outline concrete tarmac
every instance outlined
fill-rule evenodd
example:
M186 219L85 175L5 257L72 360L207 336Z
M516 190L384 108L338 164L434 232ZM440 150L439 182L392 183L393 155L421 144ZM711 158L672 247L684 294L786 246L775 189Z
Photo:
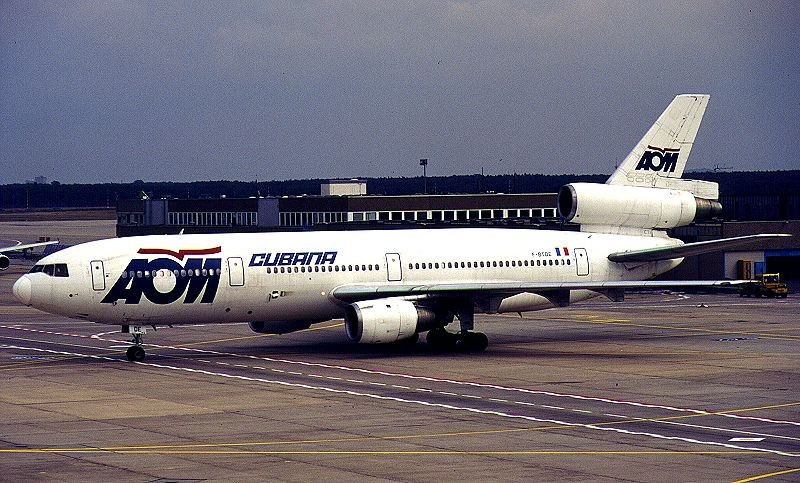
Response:
M255 335L243 324L161 328L144 336L148 355L143 363L129 363L123 354L130 342L117 328L49 315L18 305L11 296L11 284L27 267L18 260L0 276L0 480L7 481L605 481L786 481L800 481L800 298L793 293L785 300L741 299L735 295L632 294L622 303L598 302L516 316L476 316L476 327L489 335L490 347L481 354L434 353L423 341L411 347L349 344L340 320L319 324L309 330L280 336Z

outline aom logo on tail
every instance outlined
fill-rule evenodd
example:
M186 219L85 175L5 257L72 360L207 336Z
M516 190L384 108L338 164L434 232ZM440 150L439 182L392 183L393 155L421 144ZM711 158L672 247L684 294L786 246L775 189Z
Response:
M207 249L192 249L175 251L163 249L140 249L138 253L144 255L164 254L173 258L139 259L132 259L109 292L100 303L116 304L122 298L125 304L138 304L143 296L152 303L162 305L169 304L177 301L185 294L184 303L195 303L200 297L200 303L212 303L217 293L222 262L221 258L187 258L183 264L179 263L188 255L209 255L221 253L221 246Z
M636 166L635 170L640 171L661 171L667 173L674 172L677 164L680 148L660 148L648 145L647 149L644 153Z

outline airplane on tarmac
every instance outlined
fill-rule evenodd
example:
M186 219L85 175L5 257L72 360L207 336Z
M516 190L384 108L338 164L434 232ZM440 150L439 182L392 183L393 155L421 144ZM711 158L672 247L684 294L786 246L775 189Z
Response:
M679 265L684 257L737 246L761 238L782 235L757 235L686 244L668 236L665 230L720 214L717 183L680 179L710 96L706 95L681 95L676 97L605 184L573 183L560 188L558 210L566 220L580 224L581 231L528 230L495 228L468 228L279 233L160 235L100 240L69 247L44 258L14 283L13 294L24 304L53 314L119 326L134 338L126 356L132 361L143 361L142 337L146 326L248 322L254 332L283 334L308 328L311 324L344 317L347 336L355 342L369 343L416 342L421 332L428 332L427 343L442 349L483 351L489 343L485 334L473 331L475 313L523 312L563 306L602 294L621 301L625 289L714 286L735 283L730 281L646 281ZM461 330L455 333L444 330L457 317Z
M10 259L4 254L9 252L30 250L37 247L54 244L59 244L58 240L52 240L54 241L49 241L26 244L20 242L16 245L4 247L0 248L0 272L8 269L10 265Z

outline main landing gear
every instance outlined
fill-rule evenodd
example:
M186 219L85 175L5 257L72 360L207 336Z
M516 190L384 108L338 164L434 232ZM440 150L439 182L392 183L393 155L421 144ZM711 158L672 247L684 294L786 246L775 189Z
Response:
M146 333L146 329L141 326L122 326L122 332L130 334L133 336L132 343L135 344L128 348L126 352L127 359L132 362L142 362L146 356L145 351L141 345L142 343L142 336Z
M443 327L437 327L429 331L426 338L427 343L437 350L459 352L482 352L488 347L488 337L483 333L473 331L474 325L474 309L471 301L465 301L457 306L454 315L458 318L460 325L460 332L456 333L449 332Z
M448 332L444 327L439 327L430 330L427 335L426 340L429 345L436 350L451 352L483 352L488 346L488 338L484 333L472 331L464 331L457 333Z

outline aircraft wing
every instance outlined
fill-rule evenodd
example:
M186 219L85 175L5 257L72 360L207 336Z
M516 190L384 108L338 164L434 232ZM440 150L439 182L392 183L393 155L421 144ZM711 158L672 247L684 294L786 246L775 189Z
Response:
M506 297L522 293L538 293L549 299L558 299L560 294L566 293L570 290L589 290L605 293L619 292L626 289L669 289L699 287L732 287L748 281L742 280L705 280L683 281L649 281L612 281L551 283L547 282L512 282L433 284L425 285L365 285L357 284L340 286L331 291L330 295L343 302L350 303L365 300L394 297L417 297L424 298L471 297L475 298L490 297Z
M788 234L759 234L715 240L690 243L675 246L616 252L609 255L608 259L613 262L648 262L680 258L691 256L733 248L760 240L792 236Z
M41 242L26 244L22 244L0 248L0 253L23 250L47 245L56 244L60 242L57 240L52 240L54 241Z

